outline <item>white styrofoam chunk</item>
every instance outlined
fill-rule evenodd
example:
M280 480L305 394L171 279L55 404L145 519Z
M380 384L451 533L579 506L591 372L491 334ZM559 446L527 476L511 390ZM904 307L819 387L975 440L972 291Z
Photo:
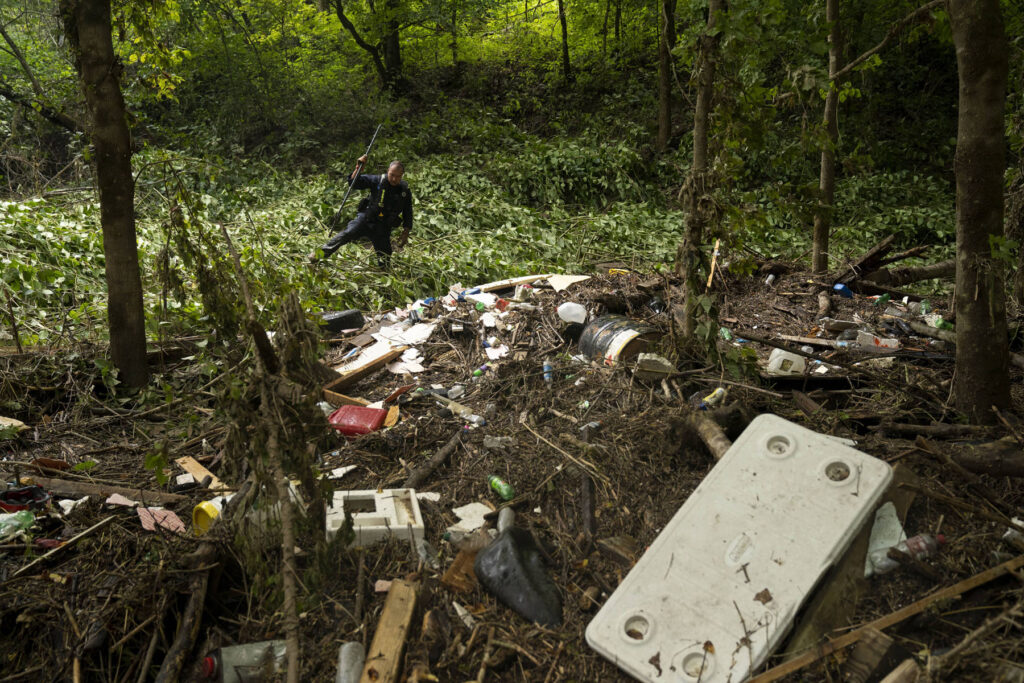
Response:
M333 537L344 523L346 508L352 515L356 546L367 546L385 538L390 534L409 540L420 541L424 535L424 525L415 489L399 489L348 491L335 491L332 503L326 514L326 528L328 537Z
M785 636L798 610L823 574L842 555L893 479L889 464L773 415L762 415L754 420L669 522L585 630L589 645L635 678L653 683L739 683L760 666Z

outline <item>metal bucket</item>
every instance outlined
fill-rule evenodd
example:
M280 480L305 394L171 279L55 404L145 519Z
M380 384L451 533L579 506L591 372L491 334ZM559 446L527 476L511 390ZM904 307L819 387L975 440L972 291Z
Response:
M621 315L607 315L596 318L587 325L580 336L579 349L584 355L605 365L612 366L619 362L626 361L647 350L654 330L646 325Z

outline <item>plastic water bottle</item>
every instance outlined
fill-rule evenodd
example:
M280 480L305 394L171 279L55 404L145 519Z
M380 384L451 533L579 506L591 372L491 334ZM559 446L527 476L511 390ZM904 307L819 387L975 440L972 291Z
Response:
M0 539L5 539L31 527L35 519L33 513L27 510L22 510L12 513L0 514Z
M944 535L940 534L933 536L929 534L921 534L902 541L893 547L919 560L935 555L939 549L946 541ZM870 553L870 560L876 574L885 574L900 566L899 562L888 557L888 548L881 548Z
M204 658L203 671L206 679L215 679L219 683L239 683L250 680L263 680L264 671L278 674L283 673L286 662L286 645L284 640L272 640L219 648Z

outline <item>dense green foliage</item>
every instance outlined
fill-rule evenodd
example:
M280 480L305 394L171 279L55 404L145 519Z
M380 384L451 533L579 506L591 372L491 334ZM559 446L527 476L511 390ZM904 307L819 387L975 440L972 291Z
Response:
M218 225L225 225L240 247L258 306L270 311L283 291L296 291L309 310L355 307L373 309L439 293L455 282L469 283L549 269L581 271L602 260L620 259L647 268L669 268L684 225L676 194L689 165L692 85L689 80L706 4L679 0L674 58L676 106L670 150L654 153L656 23L653 2L569 0L569 46L577 78L572 84L561 82L558 22L553 3L410 0L389 3L341 2L166 0L115 4L115 43L124 65L123 83L139 152L135 155L137 222L150 330L154 337L220 326L202 300L220 295L223 306L241 306L236 295L202 283L227 261ZM89 148L83 136L36 114L46 107L85 121L54 2L0 0L0 19L10 37L0 55L0 86L35 103L0 96L0 187L8 199L0 206L2 278L26 344L102 333L105 292L96 200L90 191ZM713 122L714 194L727 251L797 258L807 251L817 184L822 93L827 86L824 8L783 0L736 0L720 29L724 38ZM945 17L940 10L859 69L843 86L833 263L894 231L901 245L934 244L933 259L950 255L955 220L952 174L957 73ZM380 170L390 158L402 157L416 201L414 239L387 274L378 271L371 251L353 244L316 269L308 269L303 258L327 238L326 224L344 196L344 179L378 121L385 124L369 170ZM875 45L914 4L858 1L843 6L850 58ZM369 46L379 50L393 20L400 29L403 81L391 91L383 87L371 57L340 21L339 6ZM1020 78L1012 86L1008 124L1012 168L1020 167ZM1006 3L1014 73L1021 73L1020 7ZM170 218L175 206L183 218L180 230ZM25 66L15 57L12 41L26 57Z

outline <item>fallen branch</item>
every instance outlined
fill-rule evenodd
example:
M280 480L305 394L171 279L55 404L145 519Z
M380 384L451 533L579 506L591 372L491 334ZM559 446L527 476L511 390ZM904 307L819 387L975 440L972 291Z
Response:
M946 279L955 277L955 260L949 260L923 266L886 269L879 269L865 276L864 279L878 285L897 287L929 279L941 278Z
M424 481L438 468L442 465L456 449L461 442L461 429L454 434L444 446L440 449L425 463L412 472L403 485L404 488L417 488Z
M102 520L96 524L74 536L61 546L56 547L15 571L10 578L12 579L27 572L31 568L47 561L59 553L74 546L82 539L88 536L109 524L115 517L111 516Z
M700 411L696 411L689 417L689 423L716 460L721 460L733 443L725 435L720 426L705 413Z

